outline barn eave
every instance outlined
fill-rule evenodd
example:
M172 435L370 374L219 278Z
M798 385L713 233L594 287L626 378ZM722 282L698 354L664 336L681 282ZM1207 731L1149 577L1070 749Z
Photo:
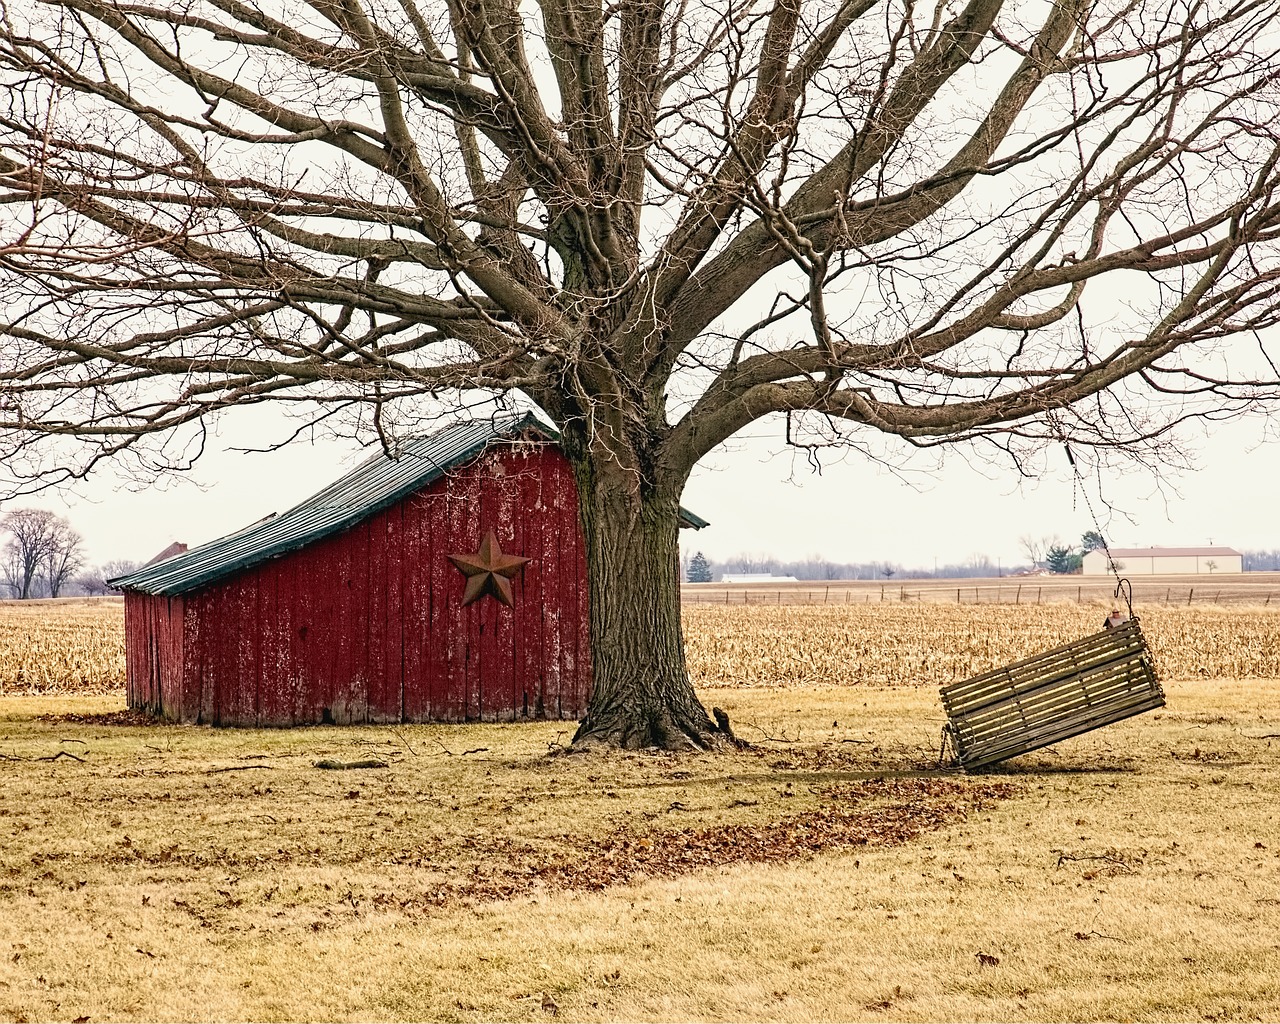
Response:
M411 495L482 452L493 442L528 434L552 443L559 441L559 433L535 413L529 412L482 420L461 421L425 437L405 442L395 460L378 451L326 488L284 512L267 517L243 529L108 582L114 589L155 596L175 596L201 589L251 567L298 550L359 523ZM709 522L681 507L680 526L702 530Z

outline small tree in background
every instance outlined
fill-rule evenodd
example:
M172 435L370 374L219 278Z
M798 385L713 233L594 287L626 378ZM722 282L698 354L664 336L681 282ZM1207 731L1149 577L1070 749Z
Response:
M50 597L60 597L63 588L84 563L82 544L83 538L66 519L55 516L50 526L50 534L44 569Z
M1046 563L1051 572L1061 574L1072 574L1080 571L1082 567L1082 555L1063 545L1052 545L1046 553Z
M693 555L689 563L688 574L688 582L693 583L708 583L712 581L712 575L710 565L704 554L700 550Z
M1096 530L1091 530L1086 532L1082 535L1081 542L1082 553L1087 553L1091 551L1101 549L1105 550L1106 542L1102 534Z

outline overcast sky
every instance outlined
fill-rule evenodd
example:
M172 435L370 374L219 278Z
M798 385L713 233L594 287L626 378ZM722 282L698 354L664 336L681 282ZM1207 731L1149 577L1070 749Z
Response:
M936 471L928 460L900 475L853 454L815 475L801 455L788 455L768 424L756 424L727 448L703 461L686 490L684 505L712 522L706 530L682 535L686 547L718 560L739 553L768 553L787 559L819 555L833 562L888 561L926 569L984 554L1006 567L1026 562L1018 540L1024 533L1076 542L1092 524L1083 486L1074 486L1064 454L1050 450L1044 476L1022 481L1010 467L950 454ZM189 478L142 491L128 490L103 475L83 485L77 495L26 501L65 513L84 537L90 561L148 558L176 539L194 547L303 500L352 467L362 457L351 442L300 443L274 454L243 454L224 450L258 427L256 409L215 442ZM1277 507L1280 442L1266 441L1267 422L1257 419L1214 426L1209 436L1189 439L1200 467L1159 481L1146 474L1105 474L1106 497L1122 514L1106 512L1093 481L1087 488L1111 544L1121 546L1222 544L1242 549L1280 547Z

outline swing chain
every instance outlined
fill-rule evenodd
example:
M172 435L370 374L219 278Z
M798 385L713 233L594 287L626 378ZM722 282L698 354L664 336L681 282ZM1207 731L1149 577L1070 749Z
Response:
M1123 597L1126 603L1129 619L1135 619L1132 602L1132 582L1127 578L1122 578L1117 575L1117 582L1114 594L1114 597L1118 599Z

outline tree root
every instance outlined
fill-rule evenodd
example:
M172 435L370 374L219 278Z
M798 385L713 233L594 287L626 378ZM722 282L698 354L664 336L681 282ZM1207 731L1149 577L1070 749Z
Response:
M728 745L740 748L748 745L734 735L727 715L722 709L714 708L714 724L703 712L698 715L679 715L668 709L648 714L639 714L618 710L602 715L589 714L582 721L570 744L572 752L605 747L628 750L693 751L710 751L722 749Z

